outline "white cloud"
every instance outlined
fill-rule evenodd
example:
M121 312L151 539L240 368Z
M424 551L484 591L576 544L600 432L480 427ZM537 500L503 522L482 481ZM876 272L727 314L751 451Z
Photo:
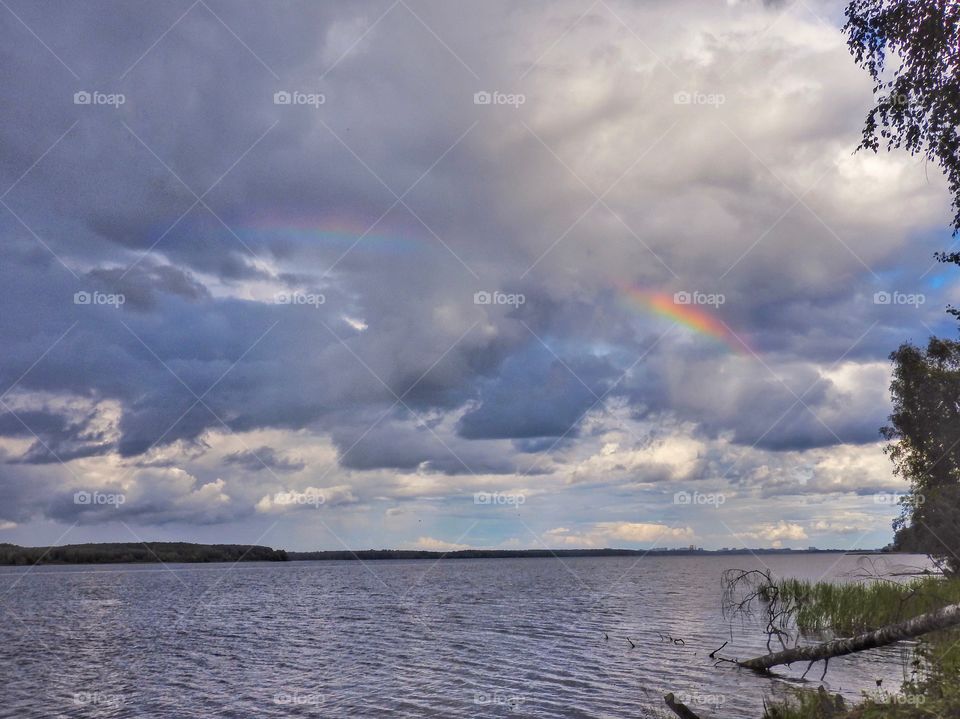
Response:
M470 549L470 545L454 543L430 537L423 536L419 538L409 546L414 549L433 551L453 551Z
M344 485L321 487L308 486L294 489L281 489L271 494L264 495L256 504L256 510L261 513L285 513L296 510L307 509L318 509L325 506L334 507L342 505L353 504L359 501L350 486Z
M675 545L678 541L693 539L694 533L690 527L672 527L657 523L620 522L599 522L581 531L575 531L565 527L559 527L548 530L543 535L544 542L549 545L553 544L586 548L595 547L616 547L618 542L631 544L646 543L659 545Z
M768 543L775 547L782 546L783 541L793 541L806 540L808 536L803 526L796 523L780 520L779 522L756 525L749 531L741 534L745 537Z

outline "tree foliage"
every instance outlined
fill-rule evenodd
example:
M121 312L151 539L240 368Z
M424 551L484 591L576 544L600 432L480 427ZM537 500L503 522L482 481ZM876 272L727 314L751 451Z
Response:
M875 105L867 114L860 147L876 152L880 147L905 149L914 155L921 154L942 168L947 178L952 197L954 235L960 232L960 138L956 129L960 126L960 4L954 0L853 0L847 5L845 30L849 48L857 63L867 71L874 82ZM944 260L960 264L960 253L940 256Z
M885 450L893 461L895 473L910 482L910 490L902 501L902 514L894 523L897 547L907 551L919 551L929 554L951 573L960 573L960 342L933 337L925 350L907 343L891 354L893 377L891 384L893 411L889 418L890 424L880 431L889 443Z

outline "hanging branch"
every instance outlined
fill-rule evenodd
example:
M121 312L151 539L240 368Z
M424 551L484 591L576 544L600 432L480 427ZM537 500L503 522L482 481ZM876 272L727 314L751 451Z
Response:
M772 653L774 640L779 642L781 649L787 649L791 635L789 631L792 619L798 606L794 600L784 597L768 570L742 570L733 569L724 571L723 578L724 593L723 598L723 613L726 618L740 617L745 618L754 615L756 606L762 608L765 624L764 630L767 635L767 650Z

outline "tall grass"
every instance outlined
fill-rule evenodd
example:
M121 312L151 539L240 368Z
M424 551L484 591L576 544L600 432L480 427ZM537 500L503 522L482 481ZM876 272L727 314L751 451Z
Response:
M840 584L787 579L775 581L776 590L768 593L784 604L800 633L831 633L848 636L914 617L960 601L960 580L933 576L902 583L882 579ZM922 636L915 645L912 666L914 670L898 692L891 694L886 691L865 692L861 703L851 708L834 701L824 690L799 690L785 701L765 706L764 719L953 719L960 716L960 630L954 628Z
M818 633L829 631L842 636L847 636L876 629L885 625L905 620L950 604L960 602L960 580L945 580L940 577L926 577L904 583L880 579L868 583L856 582L839 584L791 579L784 579L777 582L782 599L795 607L793 616L797 629L804 633Z

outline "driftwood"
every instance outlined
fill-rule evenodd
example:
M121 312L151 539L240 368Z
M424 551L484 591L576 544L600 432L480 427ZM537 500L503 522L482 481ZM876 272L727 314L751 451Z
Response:
M873 631L863 633L850 638L838 639L819 644L783 650L744 661L735 661L739 666L762 672L772 667L801 661L814 662L879 647L914 638L930 632L941 630L960 624L960 604L953 604L899 623L892 624Z
M664 700L666 704L676 715L682 719L699 719L699 717L682 702L676 699L673 693L669 693L664 696Z

